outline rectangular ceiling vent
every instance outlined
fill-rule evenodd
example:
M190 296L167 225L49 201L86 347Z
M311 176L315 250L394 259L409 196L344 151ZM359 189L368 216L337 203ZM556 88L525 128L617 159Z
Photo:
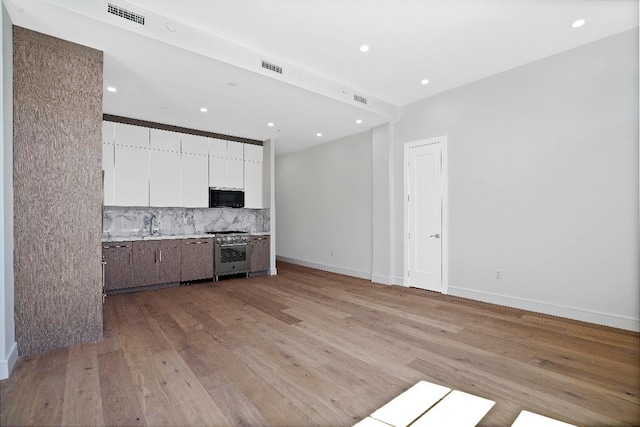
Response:
M262 60L262 68L281 74L283 74L283 72L282 67L268 62L264 60Z
M355 94L354 95L354 100L363 104L367 104L367 99L359 95Z
M119 17L136 23L141 25L145 25L145 17L143 16L110 3L108 3L108 13L115 15Z

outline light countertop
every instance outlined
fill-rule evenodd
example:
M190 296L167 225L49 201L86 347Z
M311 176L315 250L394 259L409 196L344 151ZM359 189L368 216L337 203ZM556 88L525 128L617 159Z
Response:
M164 235L142 236L109 237L102 236L102 242L118 242L133 241L137 241L144 240L142 241L159 240L176 239L207 238L211 238L215 236L214 234L185 234L183 235ZM251 232L250 235L254 235L258 236L269 235L271 232Z

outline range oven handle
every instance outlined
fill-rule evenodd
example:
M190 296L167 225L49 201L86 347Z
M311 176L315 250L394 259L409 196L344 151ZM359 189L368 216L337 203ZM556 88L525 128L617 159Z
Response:
M246 243L239 243L237 244L218 244L216 245L222 248L235 247L245 247L249 245Z

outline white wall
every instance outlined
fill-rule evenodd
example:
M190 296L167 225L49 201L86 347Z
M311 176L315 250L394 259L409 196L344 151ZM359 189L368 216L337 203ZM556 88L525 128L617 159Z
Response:
M449 192L450 264L449 291L453 294L631 329L639 329L640 298L638 217L638 34L637 29L576 48L414 103L401 109L401 118L395 127L395 216L404 219L402 195L403 143L447 134L449 147ZM396 273L403 270L402 220L396 222L394 248ZM503 280L495 280L495 270L503 270Z
M388 123L372 129L372 158L373 162L372 175L372 220L373 224L372 257L372 273L371 280L378 283L389 284L398 284L403 279L393 276L394 261L392 247L394 228L393 187L392 183L393 171L393 152L394 148L393 139L393 124Z
M15 340L14 302L13 237L13 89L13 51L12 24L3 3L0 29L2 36L2 43L0 47L0 51L2 58L2 66L0 70L0 79L2 83L0 90L0 135L2 148L0 152L0 164L2 168L0 175L0 338L0 379L7 378L17 358L17 346Z
M277 275L276 262L276 215L277 217L275 198L275 154L276 140L274 138L264 141L263 150L263 206L269 209L270 250L270 266L269 275Z
M276 219L277 239L276 245L278 258L314 267L370 279L372 270L372 161L371 130L353 136L276 158L276 193L275 198L277 215Z

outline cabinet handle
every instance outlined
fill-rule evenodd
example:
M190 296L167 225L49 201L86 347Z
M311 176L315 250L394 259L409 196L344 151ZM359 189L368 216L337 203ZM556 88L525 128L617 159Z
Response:
M162 252L163 251L159 250L159 262L162 263Z
M132 252L129 252L129 265L132 265Z
M105 283L105 267L107 263L108 262L103 261L101 262L102 266L102 287L104 291ZM104 304L104 300L103 298L103 302Z
M154 262L157 263L158 263L158 251L154 251Z

